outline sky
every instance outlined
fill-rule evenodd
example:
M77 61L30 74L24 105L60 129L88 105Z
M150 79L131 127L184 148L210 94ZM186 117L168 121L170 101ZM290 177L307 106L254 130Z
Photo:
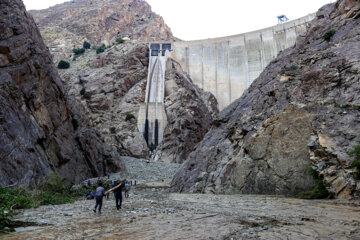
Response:
M173 35L183 40L191 40L213 38L238 34L256 30L272 26L277 24L277 16L284 14L291 20L296 19L317 11L321 6L335 1L327 0L227 0L146 0L152 6L152 10L163 17L167 25L171 28ZM44 9L59 3L65 2L65 0L23 0L27 10L40 9Z

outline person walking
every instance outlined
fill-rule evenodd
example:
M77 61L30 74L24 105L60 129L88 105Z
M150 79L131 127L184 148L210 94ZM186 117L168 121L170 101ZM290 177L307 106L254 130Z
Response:
M114 187L115 187L120 184L121 186L114 190L115 202L116 200L116 206L117 210L120 210L121 209L122 201L122 191L124 187L124 184L119 182L120 181L116 181L113 186Z
M125 187L125 198L128 198L129 196L130 185L126 180Z
M96 212L97 207L98 207L98 211L100 215L101 214L101 210L103 201L103 197L105 194L105 190L103 186L102 182L100 182L97 187L95 196L96 202L95 206L93 211L94 211L95 214Z

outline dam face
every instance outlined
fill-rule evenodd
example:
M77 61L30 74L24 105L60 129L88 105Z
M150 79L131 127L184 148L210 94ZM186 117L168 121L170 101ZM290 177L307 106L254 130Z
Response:
M172 43L172 51L169 56L180 63L185 71L189 74L195 84L205 91L209 91L217 98L219 105L219 109L222 110L241 95L260 74L265 68L277 55L281 51L294 45L296 41L296 37L306 32L306 25L314 18L315 14L310 14L305 17L260 30L252 32L226 37L202 40L178 42Z

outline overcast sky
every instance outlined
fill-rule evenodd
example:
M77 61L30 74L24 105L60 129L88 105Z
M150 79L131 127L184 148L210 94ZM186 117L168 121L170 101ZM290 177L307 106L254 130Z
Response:
M321 6L335 1L327 0L238 0L146 0L152 7L153 11L162 16L176 37L185 40L190 40L212 38L237 34L255 30L271 26L277 24L277 15L285 14L291 20L298 18L317 11ZM37 9L44 9L59 3L65 2L65 0L23 0L28 10Z

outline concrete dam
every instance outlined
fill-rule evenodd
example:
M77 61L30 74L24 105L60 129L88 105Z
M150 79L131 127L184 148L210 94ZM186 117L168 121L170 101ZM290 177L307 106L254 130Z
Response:
M314 18L315 14L310 14L302 18L287 22L271 27L251 32L225 37L211 39L190 41L181 41L169 43L149 43L149 66L147 82L145 103L140 107L137 126L139 130L143 135L149 147L155 147L162 141L164 130L167 124L167 119L164 105L166 60L170 57L180 63L184 71L188 73L193 81L197 86L205 91L209 91L217 98L219 105L219 110L222 110L235 100L240 97L243 93L265 68L277 55L281 51L294 45L298 36L305 33L307 28L307 24Z
M309 14L307 16L271 27L251 32L225 37L202 40L176 42L172 43L172 49L170 57L179 62L197 86L205 91L209 91L217 98L219 105L219 110L223 109L240 96L260 74L265 68L277 55L281 51L294 45L298 36L305 33L307 24L314 18L315 14Z

